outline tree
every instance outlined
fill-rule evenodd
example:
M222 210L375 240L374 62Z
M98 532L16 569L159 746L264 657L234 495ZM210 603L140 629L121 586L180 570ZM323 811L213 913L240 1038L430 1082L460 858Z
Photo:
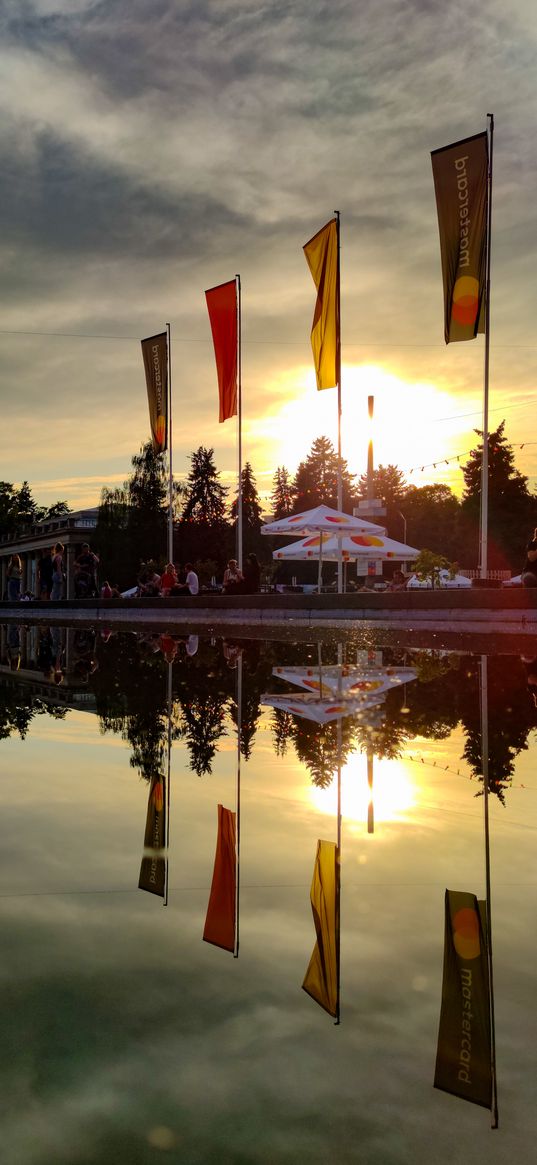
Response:
M524 547L527 541L529 527L535 524L532 519L536 499L528 492L528 479L515 468L513 452L504 435L505 420L498 427L488 438L488 525L489 567L499 568L520 566ZM483 431L474 430L482 442L471 452L468 462L463 468L465 486L463 494L462 510L465 521L465 537L468 544L468 554L477 562L478 533L481 498L481 475L483 451Z
M274 520L278 520L289 516L292 512L294 492L287 468L283 466L276 469L273 479L273 488L271 496L271 504Z
M216 560L221 571L232 550L233 539L230 525L226 520L226 506L227 488L222 485L214 461L214 450L200 446L191 456L191 467L185 488L186 501L184 505L180 530L181 544L180 555L183 561L206 559Z
M112 490L104 489L101 496L95 540L105 575L121 585L132 585L137 576L140 559L162 562L166 552L166 530L168 503L168 478L163 454L155 453L151 442L147 442L132 459L133 472L123 486Z
M375 498L381 499L386 505L391 506L401 501L406 489L406 483L403 472L392 464L385 466L380 465L373 473L373 488ZM359 480L359 492L362 498L367 498L368 482L367 474L362 474Z
M293 484L294 500L293 509L295 513L316 507L322 503L337 508L338 490L338 457L329 438L322 436L314 440L308 457L298 467ZM342 459L343 510L351 508L354 489L353 477L348 470L346 461Z
M449 563L446 557L435 553L427 549L422 549L415 563L415 572L418 578L424 580L431 580L431 585L433 589L439 585L439 573L441 569L449 568Z
M251 464L247 461L241 472L243 528L259 533L261 524L261 507L256 483ZM231 508L232 521L236 524L238 509L238 490L237 495L233 501Z
M221 484L214 462L214 450L200 446L191 456L191 466L186 485L186 499L182 516L183 522L195 522L215 526L224 525L227 488Z
M451 560L458 560L467 565L464 548L461 544L460 525L461 507L460 503L448 485L437 483L421 487L408 486L400 502L406 523L406 535L408 543L417 547L428 547L436 553L443 554Z
M72 511L68 504L64 499L55 503L46 510L43 520L50 521L69 515Z

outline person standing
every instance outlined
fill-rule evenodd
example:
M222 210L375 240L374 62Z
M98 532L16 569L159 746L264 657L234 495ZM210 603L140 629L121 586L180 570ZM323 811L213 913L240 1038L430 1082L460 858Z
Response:
M39 598L45 600L49 600L51 596L53 573L52 548L47 548L43 550L41 558L38 563L38 590Z
M260 566L256 554L252 552L248 554L244 569L244 574L243 591L247 594L257 594L260 590Z
M63 553L64 549L63 543L57 542L54 548L54 553L52 561L53 568L51 598L54 602L63 599L64 595Z
M526 549L526 561L521 576L523 587L537 587L537 526L534 531L532 539L528 543Z
M23 571L22 562L18 554L14 554L10 556L7 568L7 592L8 600L12 602L19 601L21 592L22 578Z

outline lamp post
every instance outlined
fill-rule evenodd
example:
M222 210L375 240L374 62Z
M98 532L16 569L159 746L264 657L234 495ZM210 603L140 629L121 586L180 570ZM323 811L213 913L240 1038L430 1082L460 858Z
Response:
M401 511L397 511L397 516L399 516L403 523L403 541L406 545L407 541L407 522L405 517Z

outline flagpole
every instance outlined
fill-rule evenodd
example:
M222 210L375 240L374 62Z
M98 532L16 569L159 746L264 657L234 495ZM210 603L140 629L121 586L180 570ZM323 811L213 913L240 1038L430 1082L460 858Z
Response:
M234 958L238 958L239 952L239 916L240 894L240 788L241 762L241 738L242 716L242 653L237 660L237 777L236 800L236 870L235 887L235 943Z
M169 465L169 502L168 525L168 561L173 563L173 486L172 463L172 393L171 376L172 372L171 349L171 326L169 322L166 325L168 342L167 346L168 374L167 378L168 384L168 443Z
M242 485L242 378L241 355L241 282L240 275L236 274L237 298L237 385L238 407L238 487L237 510L237 556L238 568L242 573L243 565L243 508Z
M337 508L341 513L343 504L342 487L342 460L341 437L342 398L341 383L341 319L340 296L340 253L341 249L340 234L340 211L334 211L336 219L337 257L336 292L336 366L337 388L338 432L338 465L337 488ZM338 594L342 594L342 544L340 539L338 545Z
M488 563L488 496L489 474L488 439L489 383L490 333L490 289L491 255L492 199L493 144L494 132L494 114L486 114L490 120L489 133L489 159L487 181L487 227L486 260L485 311L485 352L484 375L483 426L482 468L480 530L480 578L486 578Z
M496 1064L494 994L492 948L491 901L490 846L489 813L489 749L488 726L488 661L485 654L481 658L480 676L481 682L481 724L482 746L482 768L484 795L485 868L486 894L486 927L487 957L489 980L491 1055L491 1075L492 1087L491 1110L491 1129L498 1129L498 1110Z
M167 739L167 777L166 800L166 828L165 843L166 861L165 892L163 905L168 906L169 864L170 811L171 758L172 714L172 664L168 663L167 693L168 730Z

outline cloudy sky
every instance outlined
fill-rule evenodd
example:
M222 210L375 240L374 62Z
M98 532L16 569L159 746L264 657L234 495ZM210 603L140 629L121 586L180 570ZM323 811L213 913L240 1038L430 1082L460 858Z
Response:
M481 423L483 340L445 347L438 236L429 151L486 128L486 112L495 114L491 383L491 426L503 418L520 468L537 488L537 429L532 422L537 352L533 328L536 311L535 153L537 16L531 0L444 3L432 0L157 0L5 0L0 16L0 89L2 108L0 277L1 477L10 482L28 479L40 503L66 498L72 506L97 504L102 485L122 481L149 427L139 339L173 325L174 467L184 477L190 452L200 444L214 447L216 464L229 484L236 475L236 422L219 426L215 367L203 289L242 274L244 451L263 491L269 491L275 466L286 464L292 472L320 432L335 438L336 392L316 393L309 341L315 293L301 247L339 209L342 223L343 448L353 471L365 470L367 394L375 392L377 462L399 464L411 482L445 481L460 490L461 474L454 457L472 447L472 429Z

